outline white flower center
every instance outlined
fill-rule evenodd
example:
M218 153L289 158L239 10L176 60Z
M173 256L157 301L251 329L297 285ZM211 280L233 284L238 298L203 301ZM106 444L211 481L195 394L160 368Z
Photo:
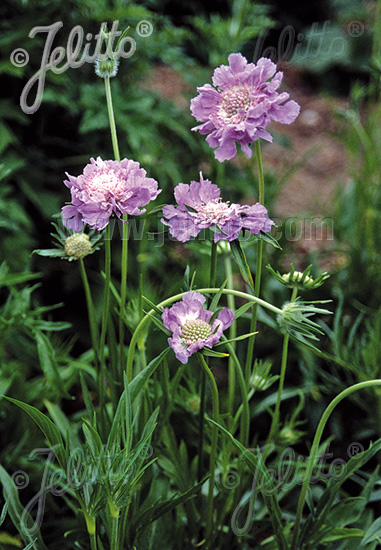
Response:
M196 342L201 339L206 340L212 333L212 327L205 321L198 319L186 321L181 327L181 338L184 345L188 346Z
M218 116L223 123L230 124L236 124L245 120L248 109L255 104L255 102L250 91L249 87L237 85L221 93L222 97L218 111Z
M117 177L115 173L111 171L107 173L101 173L93 175L87 178L86 185L86 189L88 193L92 198L99 194L103 194L106 199L112 196L117 199L120 198L123 191L124 181Z
M197 223L206 224L222 225L224 223L228 220L232 213L234 206L229 204L229 202L222 202L221 199L215 199L205 203L201 203L193 208L197 211L196 220Z

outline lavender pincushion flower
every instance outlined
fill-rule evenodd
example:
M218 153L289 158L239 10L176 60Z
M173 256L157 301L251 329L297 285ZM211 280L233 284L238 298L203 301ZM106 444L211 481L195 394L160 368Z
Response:
M214 321L210 325L210 320L213 314L210 310L202 309L206 299L202 294L193 291L189 291L183 297L182 301L175 303L172 307L164 309L162 316L164 326L174 334L167 341L174 351L177 359L182 363L186 364L190 356L204 347L210 348L220 340L223 332L227 328L231 325L234 319L234 314L232 310L225 308L221 310Z
M67 175L69 179L64 182L71 192L72 204L62 207L62 214L64 225L78 233L86 223L90 228L101 230L106 227L112 214L116 214L119 218L124 214L137 215L145 212L144 206L157 197L161 190L158 189L158 184L154 179L146 177L146 171L140 167L139 163L125 158L121 162L110 160L103 161L99 156L96 160L90 158L90 164L86 165L82 174L77 177Z
M215 69L212 80L214 85L207 84L196 89L200 94L191 100L191 108L192 114L201 124L191 130L199 130L202 135L209 134L205 141L213 148L217 148L214 155L220 162L233 158L236 154L236 141L240 144L243 151L249 159L252 154L249 144L261 138L271 142L273 138L265 129L270 122L274 121L286 124L292 123L299 114L300 106L293 100L285 102L289 97L287 92L280 93L276 91L280 85L283 77L283 72L276 72L276 66L269 58L260 58L256 64L250 63L239 53L229 55L229 66L223 65Z
M229 242L238 238L241 229L247 229L254 234L270 231L273 221L269 219L266 208L259 203L252 205L242 205L222 201L219 187L208 180L204 180L200 172L200 182L192 181L190 185L181 183L176 186L174 193L178 206L168 205L162 208L165 219L160 220L169 227L169 231L172 236L181 242L189 241L191 237L196 237L202 229L211 228L214 232L214 243L224 238Z

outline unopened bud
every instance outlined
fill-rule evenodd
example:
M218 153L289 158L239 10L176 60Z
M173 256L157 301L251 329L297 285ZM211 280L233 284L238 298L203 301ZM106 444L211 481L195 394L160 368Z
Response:
M92 245L90 239L88 235L84 233L76 233L66 238L65 243L65 253L69 256L73 256L76 258L82 258L89 254L92 250Z

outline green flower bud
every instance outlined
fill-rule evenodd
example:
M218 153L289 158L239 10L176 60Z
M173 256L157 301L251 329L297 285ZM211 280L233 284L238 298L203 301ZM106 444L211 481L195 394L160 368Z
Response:
M90 239L88 235L84 233L76 233L66 238L65 243L65 252L67 256L78 258L82 258L92 252L92 245Z
M95 72L98 76L102 78L110 77L115 77L118 71L119 62L119 58L115 56L111 58L97 58L95 61Z

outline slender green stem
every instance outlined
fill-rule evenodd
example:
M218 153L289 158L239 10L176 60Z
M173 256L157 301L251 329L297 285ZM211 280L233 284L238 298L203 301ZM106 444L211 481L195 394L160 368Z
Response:
M80 271L84 287L86 298L90 331L92 345L94 353L96 369L98 370L99 357L98 342L99 337L97 327L91 293L87 275L84 263L83 258L80 258L79 261Z
M375 386L381 386L381 379L376 379L355 384L344 390L334 398L325 410L322 416L316 431L311 450L308 461L305 475L297 507L296 517L293 532L293 538L290 550L296 550L297 546L300 525L307 492L313 469L318 457L317 455L320 442L325 426L331 414L337 405L345 398L358 390Z
M122 229L122 249L121 272L121 283L120 302L119 325L119 347L120 357L119 361L120 367L120 379L122 382L125 361L124 348L124 332L125 326L124 321L127 287L128 258L128 232L127 215L122 218L124 219Z
M125 305L126 301L127 287L128 257L128 232L127 215L123 216L122 231L122 249L121 272L120 310L119 317L119 353L120 375L122 381L125 357L124 359L124 333L125 329L124 322ZM114 115L112 99L110 81L110 77L105 77L105 87L109 120L114 156L117 161L120 161L120 157L117 134Z
M217 255L217 243L214 242L214 239L212 239L211 244L211 250L210 267L210 271L209 286L211 287L215 287L216 285L216 277Z
M97 545L96 534L94 533L95 534L90 534L90 540L91 550L97 550Z
M203 473L203 454L204 430L204 426L206 403L206 379L205 372L203 371L201 372L200 391L200 398L199 421L199 426L198 449L198 479L201 480Z
M213 513L214 509L213 505L214 499L215 471L216 467L217 453L218 429L216 425L212 425L211 439L210 462L210 472L207 507L206 532L205 539L206 537L206 550L210 550L211 546L211 539L213 527ZM202 354L197 353L198 360L210 384L212 400L212 419L219 424L219 401L218 390L215 379Z
M235 378L236 371L233 359L230 354L228 364L228 374L229 378L228 391L228 411L229 415L228 422L229 431L231 430L234 420L233 413L236 381ZM233 276L231 256L226 254L224 258L225 272L228 280L227 285L229 288L233 288ZM234 296L230 294L227 297L228 308L235 312L235 303ZM234 320L229 330L229 339L234 339L237 333L236 324ZM235 345L234 343L230 346L234 351Z
M257 240L257 253L256 270L254 292L254 296L258 298L260 293L262 272L263 250L263 240ZM255 145L258 171L259 189L258 200L262 205L264 202L264 176L260 144L259 140L255 140ZM252 368L255 339L255 334L249 338L245 370L245 378L247 385L249 382ZM250 332L256 332L257 316L257 304L255 304L252 310L252 314L250 326Z
M127 375L127 380L131 382L132 376L132 369L136 346L141 332L145 326L156 312L153 308L144 316L136 328L130 343L128 352L126 369ZM273 312L277 314L281 314L282 310L266 301L249 294L243 292L230 289L225 289L221 292L227 295L231 294L237 297L245 299L254 303L257 303ZM163 301L156 306L159 308L163 308L178 300L182 299L186 292L184 292L173 296ZM200 293L206 294L210 293L215 294L221 290L217 288L206 288L197 290Z
M118 141L115 122L112 99L110 81L110 77L104 77L107 104L111 135L112 142L115 160L120 161L120 157L119 150Z
M103 410L104 400L104 388L105 366L105 349L106 337L109 319L110 292L111 272L111 241L110 228L109 224L106 228L104 244L105 242L105 280L102 317L102 323L100 341L100 371L98 380L99 396L99 405L101 410Z
M199 422L198 454L198 477L200 481L202 477L203 460L204 438L204 428L206 404L206 377L204 371L202 371L200 385L200 399ZM214 287L216 283L216 275L217 253L217 245L212 237L211 244L210 267L209 286Z
M79 499L77 494L77 497L80 503L82 509L84 513L86 524L87 530L89 535L90 541L91 550L97 550L96 526L96 521L94 517L89 515L87 511L84 506L83 502Z
M238 358L231 343L226 344L234 367L236 372L241 393L242 405L242 409L240 441L247 448L249 441L250 416L249 403L247 393L247 388L244 377L242 369ZM233 425L234 423L234 417L233 419Z
M278 427L279 418L281 401L284 385L288 354L289 335L287 332L284 336L282 354L280 375L278 391L277 400L273 416L269 435L268 440L269 443L273 441ZM291 298L291 302L294 302L297 296L297 289L296 286L293 290Z

